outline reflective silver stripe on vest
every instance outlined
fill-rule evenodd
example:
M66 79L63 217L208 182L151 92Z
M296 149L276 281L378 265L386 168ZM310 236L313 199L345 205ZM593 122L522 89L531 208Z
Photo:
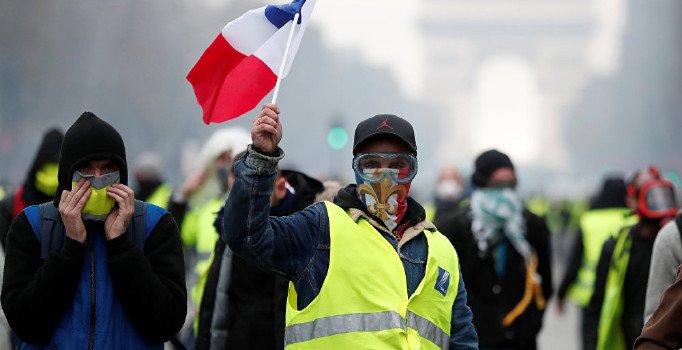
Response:
M450 342L450 336L436 325L427 319L415 314L408 310L407 315L407 326L418 331L419 335L435 344L442 349L448 349Z
M434 324L422 317L408 311L408 315L407 320L394 310L374 313L362 313L338 315L317 319L313 321L289 326L285 330L285 345L289 345L297 343L334 335L356 332L374 332L398 328L405 330L407 326L418 331L421 337L428 339L442 349L448 349L449 345L449 336Z
M405 322L398 312L391 311L384 311L386 312L346 314L320 318L313 321L289 326L285 330L285 344L288 345L334 335L355 332L372 332L398 328L402 329Z

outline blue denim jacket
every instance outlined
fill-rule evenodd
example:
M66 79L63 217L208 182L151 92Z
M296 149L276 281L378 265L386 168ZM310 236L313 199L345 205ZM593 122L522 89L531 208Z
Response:
M273 189L277 163L284 155L278 148L279 156L271 157L261 154L250 148L246 157L235 162L235 181L226 203L223 223L222 238L236 254L269 270L284 276L294 283L298 296L298 305L302 308L309 304L319 293L329 266L330 239L329 224L326 209L323 203L314 204L293 215L281 217L269 216L270 197ZM472 322L472 312L466 303L467 293L460 273L459 287L452 313L450 349L478 349L478 341L476 332ZM425 236L420 234L406 242L398 249L398 243L391 235L383 234L400 255L405 270L409 296L413 293L424 276L427 256L427 248Z

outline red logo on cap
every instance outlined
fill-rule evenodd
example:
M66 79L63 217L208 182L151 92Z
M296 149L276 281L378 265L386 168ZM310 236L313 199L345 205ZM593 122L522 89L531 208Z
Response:
M388 123L388 116L379 126L377 129L378 130L382 128L383 127L387 127L391 129L393 129Z

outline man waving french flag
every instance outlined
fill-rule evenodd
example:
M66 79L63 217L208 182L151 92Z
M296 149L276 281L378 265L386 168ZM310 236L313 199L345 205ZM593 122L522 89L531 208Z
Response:
M284 78L288 73L312 13L316 0L295 0L288 4L280 5L270 5L249 11L225 26L217 37L203 54L187 76L187 80L192 84L196 97L203 110L203 119L206 124L213 122L218 123L238 117L254 108L275 86L278 80ZM285 49L289 43L288 59L285 56ZM298 18L297 23L293 23L294 17Z

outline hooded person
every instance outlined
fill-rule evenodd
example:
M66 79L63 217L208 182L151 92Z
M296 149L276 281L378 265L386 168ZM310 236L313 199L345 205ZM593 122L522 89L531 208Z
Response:
M59 154L63 137L63 132L56 128L50 128L43 136L32 164L22 185L13 192L7 194L0 202L0 241L3 252L3 257L0 269L4 268L4 252L7 235L12 221L25 207L51 201L54 196L58 183L58 168ZM4 325L8 329L6 318L3 313L0 319L0 325ZM3 340L0 340L0 349L4 344Z
M469 293L469 304L475 316L474 321L482 349L536 349L536 337L542 326L545 305L552 293L550 237L549 231L543 219L532 213L526 208L516 190L517 180L515 168L511 160L506 154L494 149L482 153L475 159L472 180L474 187L469 204L451 213L435 223L457 249L462 265L462 274Z
M4 250L6 239L12 220L27 206L40 204L52 200L57 189L58 181L57 177L59 156L61 146L63 138L63 134L58 128L50 128L43 136L32 164L25 178L24 183L13 192L8 193L0 202L0 242Z
M222 205L228 190L229 168L235 154L245 150L248 143L248 135L244 130L237 128L226 128L215 131L202 147L198 155L197 171L187 177L183 185L173 193L169 207L169 210L181 228L181 233L185 246L194 253L199 252L198 262L207 259L213 247L217 236L213 229L213 223L216 214ZM213 213L202 219L197 217L203 215L204 211Z
M186 211L199 207L217 196L226 194L229 169L234 155L246 149L249 140L247 131L240 128L223 128L215 131L204 144L196 156L197 162L196 166L197 170L187 178L182 186L173 194L172 205L181 207L177 208ZM183 221L180 216L179 223ZM172 213L177 209L171 209Z
M234 164L235 181L226 203L221 236L235 254L289 280L284 339L285 349L379 349L438 348L477 349L477 337L473 327L471 310L466 306L466 290L460 276L457 254L452 246L425 217L423 206L409 196L410 185L417 173L417 146L412 125L406 120L391 114L376 115L359 123L355 130L352 167L357 182L339 191L334 202L316 203L288 216L270 216L270 203L278 163L285 153L278 146L283 134L279 106L266 104L254 122L251 133L252 141L246 155Z
M6 262L1 301L11 328L23 342L22 349L84 348L109 349L163 349L163 343L171 339L181 326L186 313L186 296L182 250L177 225L166 211L156 206L135 200L133 191L129 188L125 147L120 134L109 124L89 112L84 112L65 134L59 159L58 188L53 201L25 208L14 220L7 237Z
M194 338L197 334L199 323L198 313L202 300L210 266L215 257L213 254L219 235L213 224L223 204L229 189L228 181L230 172L230 167L235 154L245 150L248 143L248 133L240 128L223 128L215 131L207 140L198 154L198 170L186 179L184 184L173 195L169 209L179 225L187 262L187 284L190 288L190 301L188 317L181 333L181 340L185 343L195 343Z
M161 156L157 152L147 151L138 155L135 163L136 165L133 173L137 185L135 191L139 198L144 201L164 208L168 208L169 202L173 191L172 186L164 181Z

